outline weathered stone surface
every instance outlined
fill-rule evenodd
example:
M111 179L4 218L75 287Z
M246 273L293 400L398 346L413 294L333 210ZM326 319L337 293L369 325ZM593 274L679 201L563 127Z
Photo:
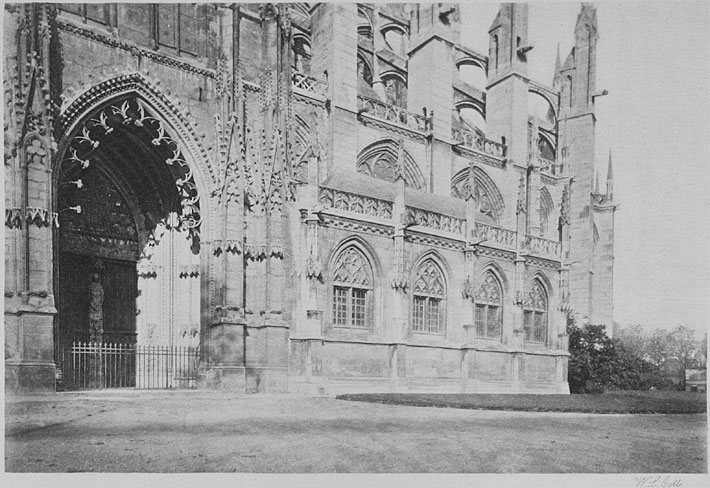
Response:
M575 57L559 67L554 87L545 87L526 76L527 6L504 5L492 29L489 55L475 53L460 45L459 7L448 4L414 4L397 7L323 3L306 10L293 4L179 6L111 4L99 9L77 5L9 8L6 13L6 234L6 361L12 385L52 389L51 363L62 369L60 349L89 338L89 314L89 277L98 270L105 295L102 311L105 341L200 348L200 386L253 392L366 390L395 391L565 391L566 356L559 338L570 308L597 322L611 321L614 213L611 177L606 194L589 197L594 166L594 111L590 98L596 66L596 20L592 7L584 5L576 31L589 24L593 37L577 36ZM561 121L529 119L528 100L534 96L552 103L549 113ZM459 64L489 72L486 86L469 87ZM478 127L463 116L466 107L478 111L486 126ZM496 299L480 292L487 279L496 280ZM157 18L181 22L176 30ZM28 86L37 94L27 108ZM570 199L568 178L576 178Z

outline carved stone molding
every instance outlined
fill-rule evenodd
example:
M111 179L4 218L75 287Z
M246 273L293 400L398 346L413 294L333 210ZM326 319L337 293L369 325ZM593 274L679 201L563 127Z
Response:
M170 100L158 87L158 82L153 82L141 73L130 73L103 80L66 99L63 105L65 108L58 122L59 131L65 139L79 122L81 118L101 104L111 99L127 93L134 93L146 101L148 106L153 107L159 115L167 120L169 126L176 131L175 138L184 144L187 148L195 162L205 167L212 178L212 183L216 183L216 174L207 152L202 142L203 136L198 135L189 119L187 111L182 108L181 102Z
M464 234L465 225L465 220L458 218L412 207L405 207L404 223L408 225L415 225L439 231L460 235Z
M381 235L389 237L393 236L394 232L394 228L389 226L383 226L375 224L361 223L348 220L344 220L336 218L325 218L322 224L326 227L336 228L356 232L361 232L370 234Z
M392 202L327 188L321 188L319 195L319 203L326 208L333 208L346 211L370 216L389 220L392 219L393 206Z
M414 243L428 245L430 246L461 251L465 251L465 244L462 240L460 242L428 235L408 233L406 237L406 241Z
M199 243L202 220L200 209L200 196L193 176L192 169L181 152L179 143L170 136L161 120L150 115L141 99L128 99L119 104L111 105L103 110L95 117L84 122L80 132L69 143L68 149L69 161L79 162L83 170L88 166L92 154L100 145L102 141L113 133L116 126L120 125L146 129L152 138L150 143L155 146L165 146L174 153L164 161L167 165L178 169L180 176L174 181L181 200L182 211L180 217L181 224L186 227L195 247Z

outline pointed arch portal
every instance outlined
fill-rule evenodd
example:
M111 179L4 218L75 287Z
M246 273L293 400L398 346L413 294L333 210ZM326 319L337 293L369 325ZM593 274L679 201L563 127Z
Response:
M198 346L200 339L200 235L203 225L198 182L202 179L192 171L200 165L184 135L189 128L178 129L164 117L170 117L135 90L129 90L105 100L90 101L91 93L68 108L60 122L65 128L54 167L54 198L58 216L55 244L55 293L58 313L55 329L55 350L60 351L74 342L94 341L108 343L174 346ZM87 110L78 112L77 105Z

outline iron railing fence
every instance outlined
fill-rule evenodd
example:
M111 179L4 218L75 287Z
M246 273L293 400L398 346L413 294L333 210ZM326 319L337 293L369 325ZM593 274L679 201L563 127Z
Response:
M110 388L158 389L196 388L199 360L199 347L165 346L146 346L130 344L121 344L86 342L74 342L71 346L64 348L60 354L58 367L63 388L68 390Z

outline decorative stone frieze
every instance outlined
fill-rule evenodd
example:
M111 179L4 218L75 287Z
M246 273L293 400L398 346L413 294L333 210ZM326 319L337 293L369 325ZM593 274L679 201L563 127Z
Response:
M515 249L516 243L516 232L514 231L478 222L476 222L474 228L471 233L471 238L478 242L489 246L498 247L498 246L509 249Z
M404 220L405 224L410 226L415 225L435 230L454 234L463 235L465 227L465 220L458 218L438 213L406 206Z
M321 187L319 195L319 203L326 208L333 208L350 212L389 220L392 219L393 203L387 201L327 188Z

